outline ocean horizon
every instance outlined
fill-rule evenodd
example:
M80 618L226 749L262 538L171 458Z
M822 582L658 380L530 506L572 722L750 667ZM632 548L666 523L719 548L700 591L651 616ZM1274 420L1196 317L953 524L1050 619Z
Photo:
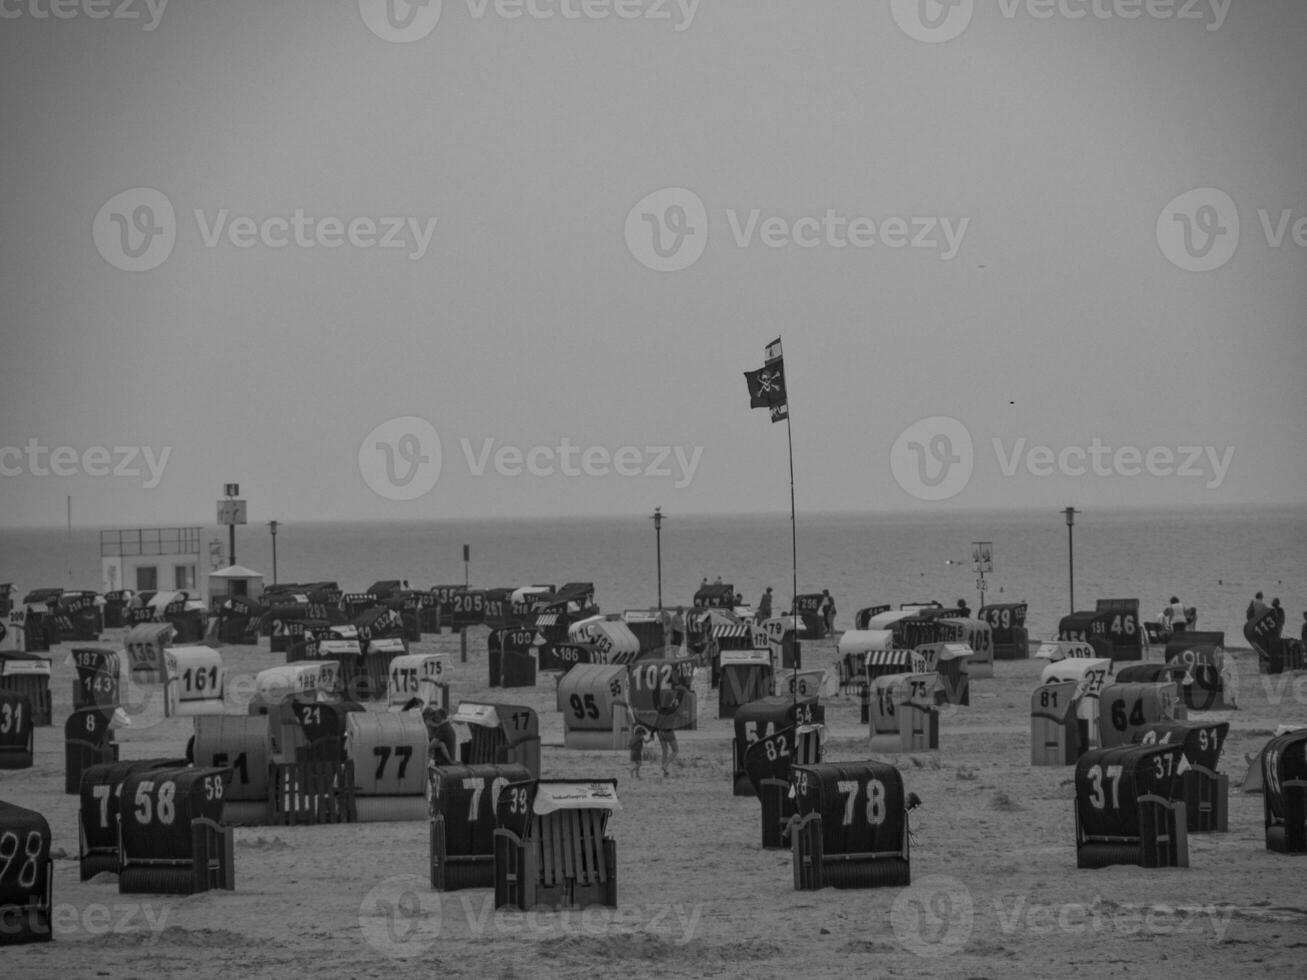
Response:
M278 521L276 577L281 581L336 580L346 589L359 590L380 579L406 579L416 588L464 583L463 545L472 549L467 579L472 588L592 580L605 613L658 604L657 542L649 515L418 519L397 521ZM1006 510L801 513L797 514L798 592L832 591L838 610L837 629L851 629L857 608L933 599L950 605L962 597L976 610L980 599L971 562L971 541L993 541L994 572L986 576L986 601L1028 601L1031 638L1050 637L1069 608L1068 533L1061 511ZM1091 608L1099 597L1139 598L1142 619L1154 619L1173 594L1199 609L1198 628L1225 630L1230 645L1242 645L1243 610L1255 591L1282 598L1294 636L1307 606L1307 507L1266 505L1261 507L1151 508L1095 508L1077 514L1074 532L1076 608ZM784 511L747 514L664 514L661 542L663 605L688 605L701 579L723 577L752 605L766 586L774 588L777 610L786 608L792 591L790 514ZM44 586L102 589L98 532L138 526L74 526L0 529L0 582L13 581L23 591ZM272 538L264 521L237 527L236 561L273 579ZM227 560L227 528L166 521L159 526L201 527L201 565L209 566L208 547L215 541Z

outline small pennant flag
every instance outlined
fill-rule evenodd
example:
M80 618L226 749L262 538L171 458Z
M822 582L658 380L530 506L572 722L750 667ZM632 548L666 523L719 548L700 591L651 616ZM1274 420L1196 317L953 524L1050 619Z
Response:
M781 346L779 338L766 348L767 359L764 367L753 372L744 372L749 391L751 408L770 408L772 423L788 418L788 407L783 362L781 355Z

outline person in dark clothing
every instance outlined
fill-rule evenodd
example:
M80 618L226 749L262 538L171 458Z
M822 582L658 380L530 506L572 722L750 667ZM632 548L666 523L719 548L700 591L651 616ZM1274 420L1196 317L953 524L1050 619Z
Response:
M421 713L428 732L428 755L430 763L437 766L457 765L457 735L444 709L430 705Z
M958 614L959 618L967 619L971 619L971 611L965 599L959 598L957 601Z
M689 691L683 679L678 679L672 690L663 692L658 709L658 718L655 727L655 732L659 741L662 755L662 772L665 777L669 775L669 766L677 760L679 749L675 732L675 717Z
M1282 631L1286 621L1286 613L1284 609L1281 605L1280 599L1277 597L1272 600L1270 608L1275 614L1276 628L1277 635Z
M772 614L772 599L773 589L769 586L760 598L755 615L755 621L760 623L770 618Z

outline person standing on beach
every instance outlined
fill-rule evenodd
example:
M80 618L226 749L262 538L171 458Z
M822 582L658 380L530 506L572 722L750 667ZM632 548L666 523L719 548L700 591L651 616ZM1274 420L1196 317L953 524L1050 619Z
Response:
M660 609L658 615L658 621L662 634L662 638L661 645L666 646L671 645L673 633L673 618L671 612L666 609Z
M832 634L836 613L835 604L833 599L828 590L823 589L823 600L821 611L823 619L825 634Z
M1307 611L1303 611L1303 623L1300 637L1303 644L1307 647Z
M960 597L957 601L958 617L964 619L971 619L971 611L965 599Z
M662 759L662 772L665 777L669 776L669 766L678 759L679 748L675 732L676 715L689 691L683 679L678 678L672 690L662 692L658 709L658 718L654 729L660 744Z
M1261 617L1265 612L1269 608L1264 601L1262 591L1258 591L1246 610L1246 619L1250 622Z
M770 618L772 614L772 597L773 591L772 587L768 586L762 595L759 601L755 616L755 621L761 623Z
M1162 616L1163 620L1173 632L1181 632L1187 630L1188 620L1186 609L1177 597L1173 595L1169 600L1169 604L1163 612Z
M678 606L671 622L671 641L670 645L674 647L679 651L684 649L686 637L686 620L683 606Z
M1275 613L1276 635L1280 635L1286 622L1286 612L1282 606L1279 597L1274 597L1271 603L1270 609Z

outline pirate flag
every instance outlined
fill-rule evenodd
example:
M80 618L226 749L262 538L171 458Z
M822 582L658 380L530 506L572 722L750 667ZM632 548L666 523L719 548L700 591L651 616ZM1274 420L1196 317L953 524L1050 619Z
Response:
M744 372L749 391L751 408L768 407L771 411L772 423L786 419L788 415L787 398L780 338L766 347L766 362L764 367L755 371Z

